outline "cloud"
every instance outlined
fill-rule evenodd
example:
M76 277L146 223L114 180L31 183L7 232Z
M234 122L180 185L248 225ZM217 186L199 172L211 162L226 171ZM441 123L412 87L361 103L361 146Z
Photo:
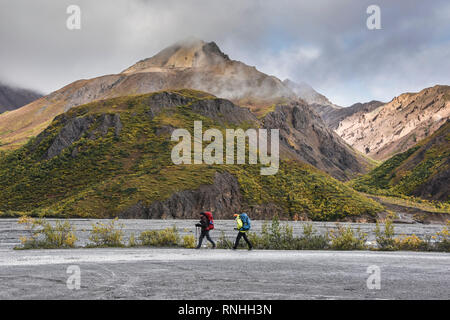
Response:
M300 45L287 48L281 50L275 54L271 53L262 54L260 57L260 62L256 64L260 70L266 73L278 76L279 78L283 80L287 78L294 79L298 78L297 75L298 70L307 68L309 64L312 64L320 58L321 52L320 48L311 46L304 46Z
M450 84L450 6L446 0L427 2L419 0L397 1L377 0L381 9L382 29L370 31L366 27L366 9L374 1L364 0L269 1L263 0L234 1L230 0L213 1L189 0L132 0L128 1L50 0L0 0L0 78L11 83L48 92L55 90L75 80L119 72L139 60L149 57L176 41L192 36L217 43L230 57L255 66L260 70L284 78L307 82L334 102L343 105L374 99L387 100L405 91L416 91L436 83ZM82 12L82 29L78 31L66 30L66 7L72 4L80 5Z

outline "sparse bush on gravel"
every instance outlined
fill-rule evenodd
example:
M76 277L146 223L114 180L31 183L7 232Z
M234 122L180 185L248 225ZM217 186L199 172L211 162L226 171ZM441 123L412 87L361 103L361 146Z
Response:
M450 252L450 246L448 225L450 225L450 221L447 221L447 226L443 228L443 230L439 231L434 235L428 235L423 238L421 238L414 234L410 235L402 235L398 237L394 237L394 226L391 217L387 217L385 221L384 231L380 227L378 221L375 229L377 249L383 251L392 251L396 250L413 251L431 251Z
M428 241L421 239L420 239L417 235L413 234L408 236L405 235L395 238L395 246L398 250L411 251L427 251L431 249Z
M137 244L136 239L134 231L133 233L131 233L128 243L128 247L135 247Z
M226 237L225 233L222 231L220 236L217 242L216 243L217 248L220 249L230 249L233 247L234 243ZM241 241L241 242L239 245L239 247L243 247L243 243L241 243L245 241ZM252 234L249 234L249 238L251 235ZM251 238L250 241L253 241Z
M278 217L274 217L269 225L267 221L263 223L261 233L249 232L248 236L255 249L288 250L368 250L366 249L385 251L401 250L414 251L437 251L450 252L450 246L449 231L450 221L447 221L447 226L435 234L420 238L414 234L395 237L394 227L392 217L388 216L384 222L384 230L377 221L375 229L376 247L366 245L367 234L361 232L359 228L355 230L350 226L345 227L336 223L336 229L332 229L324 234L318 233L310 222L303 224L303 234L299 237L293 236L293 228L287 224L281 224ZM74 227L67 221L56 221L54 225L42 218L37 219L26 216L22 216L17 223L25 225L29 235L21 238L22 246L14 249L37 249L74 248L77 240ZM172 247L195 248L196 244L196 239L193 234L188 234L181 237L176 226L162 230L153 230L143 231L137 238L133 232L128 241L128 247L142 246L159 247ZM117 218L107 223L99 222L95 224L88 239L92 242L85 247L125 247L123 240L124 234L122 224L117 224ZM234 239L228 239L223 230L217 242L217 248L230 249L234 246ZM246 243L241 241L238 248L246 248Z
M303 236L296 240L296 245L298 250L314 250L327 249L329 246L329 238L328 233L324 234L317 234L317 232L313 227L312 223L308 223L303 225Z
M392 220L388 218L388 219L385 220L384 230L381 230L380 226L378 221L377 221L375 230L376 240L379 249L384 251L388 251L397 250L394 235L394 226Z
M359 228L355 230L350 226L345 227L336 223L336 228L330 230L324 234L317 233L311 222L303 225L303 232L302 236L298 237L293 236L292 226L286 225L282 225L276 216L271 223L263 222L261 234L249 232L248 236L255 249L276 250L362 250L375 249L383 251L401 250L418 251L442 251L449 252L450 244L448 226L433 236L428 236L422 239L415 235L394 237L394 226L390 216L385 221L384 229L383 231L378 223L375 229L377 248L369 247L367 243L368 234L361 232ZM223 249L232 248L234 243L225 237L223 231L217 243L217 247ZM241 241L238 248L246 248L245 242Z
M447 220L446 228L445 226L442 231L435 233L437 234L431 238L435 241L435 248L437 251L441 251L450 252L450 239L449 234L450 236L449 230L450 224L450 220Z
M75 235L75 228L71 225L69 221L56 221L54 226L49 222L44 219L36 219L26 216L22 216L18 221L19 224L25 225L27 231L29 232L29 236L25 236L21 238L22 247L16 247L16 249L46 249L69 248L74 248L77 238Z
M330 243L330 249L337 250L366 250L367 248L366 242L368 235L361 232L359 228L355 231L351 226L345 227L338 224L337 229L333 229L329 231Z
M141 245L145 246L162 247L169 247L180 246L180 237L176 225L171 228L167 228L163 230L151 230L142 232L139 238ZM195 244L195 239L194 242Z
M292 227L287 224L282 225L277 217L275 215L270 225L266 220L263 224L261 234L250 232L248 234L248 238L253 245L253 249L279 250L304 250L327 249L329 240L327 234L323 235L317 234L311 223L303 226L304 231L301 237L294 237ZM225 237L225 235L222 231L222 234L218 241L218 248L233 248L234 243ZM246 248L245 242L241 241L238 248Z
M124 247L125 245L123 242L123 224L115 224L118 222L118 218L116 218L105 224L101 222L96 222L98 223L92 225L93 228L90 235L89 239L92 243L87 246L89 247Z
M265 221L262 226L262 231L260 235L253 233L249 233L249 238L253 245L255 249L273 249L290 250L295 249L295 239L293 235L293 231L292 227L287 224L281 225L277 215L272 219L272 223L270 225Z
M194 235L190 234L188 235L183 236L182 241L183 241L182 245L184 248L188 248L191 249L196 247L196 239Z

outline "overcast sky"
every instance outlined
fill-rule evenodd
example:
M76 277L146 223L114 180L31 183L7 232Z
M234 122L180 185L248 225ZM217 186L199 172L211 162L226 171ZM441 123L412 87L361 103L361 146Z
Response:
M199 0L83 0L0 0L0 80L49 93L79 79L120 72L137 61L151 56L176 41L192 36L208 41L215 41L230 58L244 62L281 79L289 78L295 81L305 81L337 104L345 106L374 99L388 101L400 93L415 91L437 84L450 84L450 1L446 0L319 0L309 1L279 0L275 1ZM82 13L81 30L66 29L67 7L72 4L79 5ZM367 7L376 3L381 9L381 30L370 30L366 27Z

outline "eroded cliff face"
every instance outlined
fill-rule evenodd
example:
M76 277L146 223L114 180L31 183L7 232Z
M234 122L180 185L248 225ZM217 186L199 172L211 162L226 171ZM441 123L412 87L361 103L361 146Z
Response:
M223 173L216 173L213 184L203 185L196 189L192 190L186 190L174 193L169 199L161 201L157 201L148 206L142 203L138 203L123 211L119 216L127 218L162 219L193 219L198 218L198 214L203 211L214 211L216 219L231 219L235 213L248 212L255 219L265 219L273 217L274 214L281 214L284 209L274 204L268 204L257 206L251 206L245 201L240 189L239 184L235 176L227 172Z
M109 129L113 127L116 138L119 136L123 125L122 125L119 114L103 114L96 117L92 116L82 117L78 117L70 119L63 118L61 120L65 122L64 126L56 137L47 151L45 155L45 159L48 160L53 158L60 154L65 149L69 147L83 136L95 125L97 126L86 135L87 138L93 140L106 135ZM74 156L79 152L75 149L71 155Z
M343 108L338 108L328 105L314 103L311 106L321 117L327 125L327 126L333 130L336 130L341 122L345 119L355 114L361 114L368 113L385 104L379 101L372 101L365 103L357 103L351 106Z
M336 131L344 140L356 149L375 159L384 160L397 153L405 151L434 132L443 125L450 115L450 86L436 86L422 90L418 93L407 93L395 98L390 102L369 112L359 112L341 121Z
M277 106L274 112L269 113L263 120L264 128L280 128L280 145L281 151L286 157L296 159L310 164L324 171L341 180L346 180L357 174L366 172L369 165L366 159L352 150L339 136L325 125L321 118L306 105L299 102L293 102L287 105Z

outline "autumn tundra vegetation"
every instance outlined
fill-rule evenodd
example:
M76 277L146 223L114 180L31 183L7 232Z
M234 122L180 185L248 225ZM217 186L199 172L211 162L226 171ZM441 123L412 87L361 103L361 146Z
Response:
M422 238L414 235L394 237L394 227L391 217L387 217L382 224L377 222L375 231L376 237L375 243L367 243L368 235L357 229L337 223L335 227L323 234L318 233L312 224L307 222L303 223L303 234L298 237L293 235L292 225L281 222L276 215L271 221L264 221L261 233L250 232L248 236L255 249L268 250L368 250L391 251L399 250L420 251L439 251L450 252L449 223L440 231ZM123 225L116 218L107 222L97 222L92 225L87 248L104 247L166 247L195 248L196 240L193 234L189 233L181 237L179 231L175 226L161 230L150 230L141 232L137 237L132 233L126 243L124 239ZM22 245L15 249L40 249L75 248L77 239L74 228L68 220L64 221L57 220L52 224L43 218L37 219L26 216L22 216L17 223L25 225L28 235L21 238ZM231 249L234 243L222 233L217 243L217 247L223 249ZM243 242L240 247L244 248Z

